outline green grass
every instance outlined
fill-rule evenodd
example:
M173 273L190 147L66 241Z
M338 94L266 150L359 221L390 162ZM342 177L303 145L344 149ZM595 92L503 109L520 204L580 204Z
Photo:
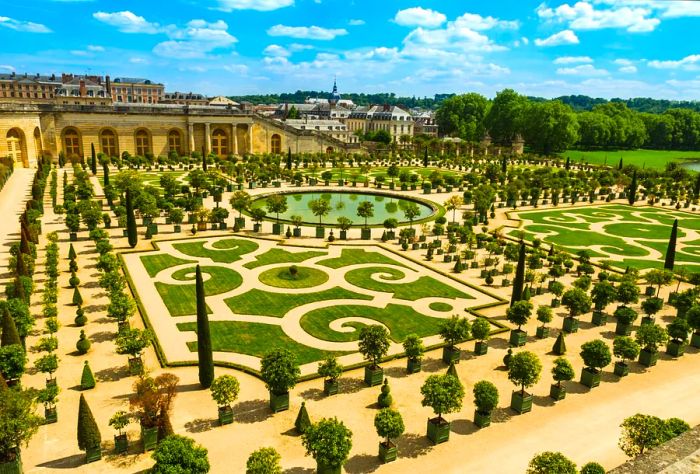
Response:
M171 315L175 317L196 314L196 289L194 284L188 285L173 285L160 282L156 282L155 286L161 298L168 309ZM238 273L231 269L221 267L201 266L202 273L206 273L212 276L204 283L205 295L209 296L223 293L233 290L242 284L242 277ZM174 279L182 281L194 281L195 268L177 270L173 275Z
M266 252L257 256L255 261L249 262L243 265L245 268L252 269L262 266L280 263L297 263L302 262L311 258L326 255L326 252L316 251L290 252L281 249L273 248Z
M140 257L141 261L150 277L154 277L161 271L168 268L183 264L190 263L193 261L189 260L185 260L168 254L162 253L160 254L149 255Z
M667 163L679 161L700 160L700 151L679 151L649 150L640 149L636 150L604 151L590 151L568 150L560 155L564 160L568 155L574 163L582 160L591 164L606 165L616 167L619 163L621 157L623 161L623 165L632 164L642 167L651 168L659 170L663 170Z
M259 280L266 285L279 288L310 288L318 286L328 281L329 277L325 272L314 268L301 266L297 267L298 273L294 276L289 272L289 267L279 268L272 268L264 272L259 275Z
M449 304L442 302L433 302L429 304L429 308L435 311L447 312L453 310L453 306Z
M341 255L342 256L319 261L318 264L331 268L336 269L347 266L359 264L375 263L380 264L387 264L401 266L405 266L397 261L378 252L368 251L361 249L352 249L346 248L341 251Z
M232 321L211 321L210 328L213 351L239 353L258 357L262 357L267 353L275 349L288 349L294 354L299 365L321 360L330 354L343 356L344 352L330 352L317 349L301 344L289 338L279 326L259 323ZM177 325L180 331L196 331L196 323L181 323ZM186 343L191 352L197 352L197 340Z
M300 322L302 328L311 335L322 340L337 342L345 342L358 340L360 328L366 325L358 322L351 322L344 324L344 327L351 327L355 330L351 332L338 332L330 330L329 325L334 320L349 317L360 317L370 319L383 324L389 328L391 339L396 342L402 342L408 334L414 333L421 337L437 334L442 320L422 315L409 306L390 304L385 308L380 308L364 306L333 306L314 310L304 315Z
M403 272L397 269L388 267L370 267L352 270L345 274L345 279L351 284L361 288L382 292L393 293L395 298L412 301L427 297L438 296L448 298L460 298L471 299L471 296L428 276L421 276L413 283L391 283L392 280L401 280L404 276ZM378 277L387 283L374 280L371 276L379 273L384 274Z
M337 287L318 292L291 295L267 292L259 289L254 289L242 294L226 299L225 302L233 313L278 317L282 317L294 308L318 301L327 301L345 299L372 300L371 296L359 294L343 288Z
M173 244L173 248L184 254L194 257L209 258L214 262L227 263L231 263L240 259L242 255L255 251L259 247L257 243L249 240L231 238L215 241L212 246L215 250L204 248L206 241L202 241Z

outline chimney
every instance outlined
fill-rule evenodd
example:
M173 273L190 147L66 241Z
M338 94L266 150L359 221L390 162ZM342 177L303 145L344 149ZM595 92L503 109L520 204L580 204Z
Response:
M384 112L388 112L390 108L391 107L387 104L389 103L385 103L383 106L383 110Z
M86 94L86 89L85 82L82 78L79 82L79 91L80 97L84 97L88 94Z
M55 81L56 77L54 73L52 73L51 77L51 81Z
M112 95L111 88L110 76L106 74L105 79L105 87L108 98L109 97Z

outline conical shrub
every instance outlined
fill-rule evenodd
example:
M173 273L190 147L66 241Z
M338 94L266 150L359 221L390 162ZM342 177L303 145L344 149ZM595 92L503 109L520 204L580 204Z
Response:
M88 361L85 361L81 377L81 390L86 390L91 389L95 387L96 383L93 373L89 365Z
M82 393L80 397L77 426L77 436L79 449L84 451L88 449L98 447L101 443L101 435L97 424L86 400Z
M564 337L564 333L562 330L557 337L552 350L553 353L560 356L565 354L566 352L566 345Z
M14 320L10 314L9 310L5 309L2 315L2 332L0 340L0 347L3 347L15 344L21 345L21 340L19 336L17 328Z
M307 410L305 406L305 402L302 403L294 424L296 432L299 434L305 433L308 428L311 424L310 418L308 414Z

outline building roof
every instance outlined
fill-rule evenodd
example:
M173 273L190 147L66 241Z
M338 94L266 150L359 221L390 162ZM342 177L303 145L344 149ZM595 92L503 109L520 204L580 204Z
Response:
M218 106L233 106L235 107L240 105L240 104L224 96L218 96L211 98L208 103L209 105Z
M163 85L160 83L156 83L148 79L142 78L119 77L112 79L112 83L122 83L133 84L156 85Z

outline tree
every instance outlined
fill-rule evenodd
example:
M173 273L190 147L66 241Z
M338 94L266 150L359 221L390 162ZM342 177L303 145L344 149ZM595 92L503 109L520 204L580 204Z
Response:
M606 472L602 465L598 463L594 462L590 462L582 466L580 473L583 474L606 474Z
M669 336L675 343L679 344L683 344L688 340L688 336L690 329L690 327L686 319L680 317L676 317L667 327L667 331Z
M22 446L26 445L44 421L43 417L35 416L34 411L36 402L34 390L10 389L4 388L0 388L0 425L0 464L14 461L19 454L19 450Z
M508 372L508 378L513 384L521 386L521 395L525 396L525 389L530 387L539 381L542 368L540 360L534 353L527 351L523 351L513 356L510 362Z
M530 317L532 312L533 306L531 302L523 300L515 302L512 306L508 308L506 312L506 316L509 322L518 326L517 330L520 331L523 324L526 324Z
M672 271L674 267L676 248L676 244L678 228L678 219L675 219L672 229L668 244L665 257L664 269Z
M453 195L445 201L444 205L447 211L452 211L452 215L453 217L452 221L456 223L456 211L462 206L464 202L462 197L458 195Z
M428 406L432 408L437 417L438 421L442 422L442 414L447 414L461 410L463 399L465 394L463 386L459 379L451 375L443 375L433 374L428 377L421 388L421 394L424 396L421 402L422 406Z
M90 389L94 388L96 384L95 380L94 375L87 360L84 363L83 370L81 375L81 379L80 386L82 390Z
M302 403L294 424L296 432L299 434L303 434L308 428L311 424L310 418L307 410L305 406L305 402Z
M183 436L174 434L167 437L159 443L152 456L156 462L151 471L154 474L203 474L209 472L210 466L208 459L208 450L200 445L197 445L193 439Z
M439 330L439 334L449 348L453 349L455 345L469 338L471 327L469 321L465 318L454 315L449 319L445 320L440 323Z
M525 109L523 120L523 134L526 142L539 154L548 155L552 153L564 151L578 140L578 125L571 108L556 100L543 102L530 102Z
M331 208L329 201L319 198L310 201L308 205L312 212L315 216L319 217L319 226L323 225L322 224L322 218L330 212Z
M132 410L136 409L135 413L143 427L147 428L158 427L160 431L165 431L166 425L169 424L168 417L172 403L177 393L176 391L179 378L173 374L169 373L164 373L154 378L147 375L141 375L134 384L134 393L129 400Z
M557 382L557 386L561 387L561 382L565 381L569 381L573 379L575 375L574 369L571 364L565 357L559 357L554 360L554 364L551 370L552 375L555 382Z
M398 411L387 408L383 408L375 415L374 424L377 434L381 437L386 438L385 445L388 447L392 445L391 438L397 438L401 436L405 430L404 422L401 415Z
M554 345L553 346L552 352L556 355L564 355L566 352L566 346L565 342L564 333L562 330L558 335Z
M89 406L83 394L81 394L80 398L77 425L77 436L79 449L86 451L100 446L101 440L101 435L97 424Z
M575 463L567 458L562 454L558 452L544 452L538 454L532 458L528 466L527 474L577 474L578 472Z
M52 379L52 374L57 370L59 361L57 354L45 354L36 360L34 365L37 370L43 373L47 373L49 375L49 379Z
M642 346L643 350L654 353L657 352L659 346L667 342L668 340L668 334L666 329L657 324L643 324L637 331L635 335L636 341Z
M283 394L295 386L300 375L300 370L295 357L289 350L283 349L274 349L266 354L262 359L261 364L261 377L265 383L268 390L277 395Z
M276 218L279 224L279 214L286 212L288 208L287 199L285 195L279 194L274 195L270 196L266 199L266 205L268 212L276 214Z
M623 280L617 287L617 293L616 300L620 302L624 305L634 304L638 302L640 293L639 289L636 284L632 281L627 280Z
M547 324L551 322L553 318L553 313L551 307L547 306L539 306L537 310L537 320L541 322L543 328Z
M636 201L637 185L637 172L638 171L634 170L632 178L630 185L628 189L628 202L630 206L634 205Z
M196 267L196 295L197 317L197 337L199 381L202 388L209 388L214 378L214 366L210 332L205 295L204 284L199 263Z
M591 299L586 292L578 288L572 288L564 293L562 299L562 303L569 311L569 316L572 317L587 313L590 309L591 305Z
M442 101L435 114L435 120L438 125L441 135L454 136L458 137L470 142L478 142L484 137L484 120L489 104L487 99L481 95L476 93L470 93L451 97Z
M377 368L381 358L387 354L390 344L389 337L389 333L386 327L378 325L365 326L360 330L358 347L360 352L366 360L371 362L370 368L374 369Z
M22 344L14 319L11 315L9 310L6 307L2 315L2 320L0 342L0 347L3 347L15 344L20 345Z
M405 218L409 220L411 230L413 227L413 220L421 215L421 211L417 204L411 201L407 203L403 210Z
M365 224L365 228L367 228L367 222L368 218L374 217L374 204L369 201L363 201L358 205L357 210L357 215L362 218L364 218Z
M498 390L494 384L485 380L483 380L476 383L473 388L474 403L478 411L485 414L489 414L498 406L499 398Z
M491 325L486 318L477 318L473 323L471 329L472 336L479 341L485 341L489 338L491 330Z
M217 404L217 406L222 407L230 408L233 403L238 397L240 390L240 386L236 377L226 374L228 375L222 375L214 379L210 387L211 394L213 399Z
M666 269L663 270L659 269L652 269L647 272L644 276L645 281L650 285L657 286L656 296L658 296L663 285L667 285L671 283L673 279L673 272Z
M485 118L484 123L490 136L495 144L503 146L510 146L521 131L522 127L522 119L524 111L527 106L527 98L510 89L504 89L496 94Z
M664 421L655 416L637 414L625 419L621 425L622 431L621 437L618 443L619 446L627 456L634 457L641 455L647 450L660 445L664 439Z
M616 295L615 287L607 280L602 280L595 284L591 292L591 298L597 310L602 310L609 304L615 301Z
M233 193L230 199L230 203L233 209L237 210L239 213L239 218L242 218L242 212L248 210L250 207L251 201L251 197L246 191L238 190Z
M91 143L91 160L90 165L92 174L96 176L97 170L97 161L95 148L94 143Z
M525 244L521 242L518 257L518 261L513 286L513 290L510 304L512 307L514 303L522 299L523 290L525 274Z
M632 360L636 359L640 351L640 346L633 338L626 336L616 336L613 342L613 355L620 358L623 363L627 360Z
M302 445L306 448L307 455L311 455L316 461L319 467L324 469L341 467L346 460L352 447L352 432L340 421L336 417L320 419L320 421L311 425L302 436Z
M273 447L263 447L250 454L246 463L246 474L282 474L283 472L280 462L281 458L280 454Z
M19 379L25 371L27 360L25 352L23 348L19 343L6 346L0 347L0 373L6 381Z
M115 342L117 353L122 355L126 354L132 357L139 357L143 351L151 342L153 338L153 333L149 330L142 330L138 328L129 328L123 330L119 333Z
M318 368L318 374L323 377L328 381L333 382L339 378L343 371L343 367L342 366L334 355L328 355L324 361L320 362Z
M582 357L584 364L589 371L596 373L601 369L605 367L611 363L611 355L610 350L606 343L600 339L596 339L582 344L580 355Z
M128 242L130 247L133 248L137 245L138 239L136 223L133 206L131 193L131 189L127 187L126 192L126 209L127 231Z

